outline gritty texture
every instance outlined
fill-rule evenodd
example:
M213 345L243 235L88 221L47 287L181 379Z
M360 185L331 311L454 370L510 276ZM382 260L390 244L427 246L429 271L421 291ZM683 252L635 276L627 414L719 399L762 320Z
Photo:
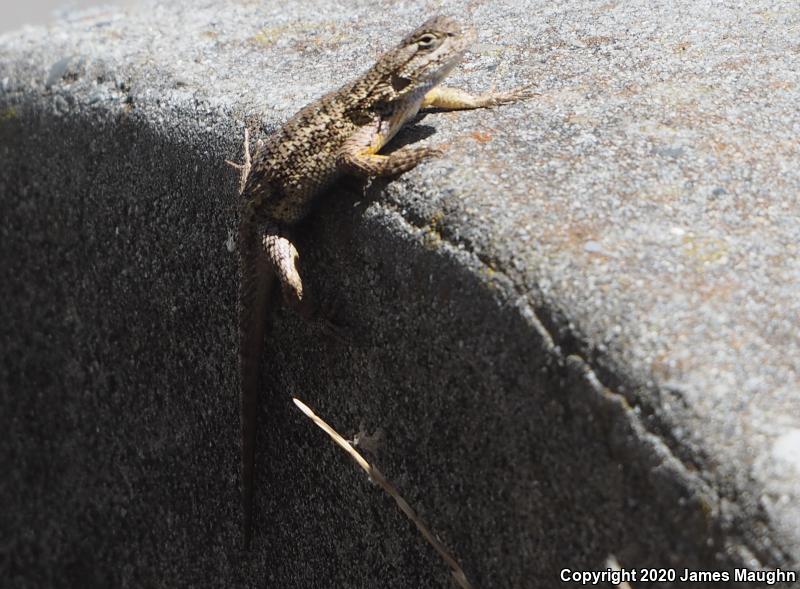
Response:
M142 5L123 11L75 13L48 30L32 28L0 36L0 197L2 204L0 431L5 432L0 486L3 586L449 586L448 574L396 508L290 405L289 394L298 395L346 435L384 430L375 461L461 562L477 587L560 587L560 569L598 569L612 552L624 567L800 567L800 255L798 3L634 2L436 3L435 12L460 16L479 30L477 45L450 82L475 91L537 83L538 99L492 111L429 114L394 143L448 144L447 154L391 182L345 183L305 225L301 243L313 288L339 296L350 336L331 342L283 308L269 325L259 435L258 529L251 553L240 553L235 312L235 175L222 160L239 157L243 124L263 122L265 136L307 103L369 66L381 51L434 10L422 3L312 2Z

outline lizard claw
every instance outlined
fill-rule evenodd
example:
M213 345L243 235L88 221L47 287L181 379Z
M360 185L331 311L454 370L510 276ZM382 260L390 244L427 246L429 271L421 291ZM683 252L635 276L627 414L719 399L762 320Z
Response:
M322 332L327 336L340 344L349 344L351 343L346 334L346 329L342 326L330 320L331 319L319 318L317 322Z
M338 298L325 298L320 304L314 313L313 321L319 326L323 333L340 343L345 344L349 343L349 339L346 335L347 327L336 320L341 306L340 302Z
M533 92L534 84L530 84L507 91L499 92L491 91L481 97L486 107L498 106L529 99L541 94L537 92Z

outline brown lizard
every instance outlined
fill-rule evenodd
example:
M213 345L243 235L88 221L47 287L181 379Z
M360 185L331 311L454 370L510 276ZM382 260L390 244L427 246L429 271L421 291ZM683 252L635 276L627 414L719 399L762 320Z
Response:
M403 125L424 108L451 110L490 107L533 96L526 88L500 93L492 92L476 96L457 89L438 86L462 57L475 37L475 31L448 17L439 16L429 19L383 56L362 76L308 105L286 122L250 159L248 135L245 131L245 163L233 165L241 170L241 203L238 242L240 278L238 308L239 330L239 366L242 443L242 489L245 547L251 539L257 406L260 367L269 291L276 276L287 304L308 319L313 314L297 265L299 256L287 230L308 215L315 198L344 173L368 177L391 176L410 170L425 159L441 155L443 150L433 147L406 147L385 156L378 153Z

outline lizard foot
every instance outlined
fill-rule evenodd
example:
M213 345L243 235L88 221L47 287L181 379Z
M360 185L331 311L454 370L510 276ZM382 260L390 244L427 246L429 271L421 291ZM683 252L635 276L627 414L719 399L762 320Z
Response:
M491 107L503 105L529 99L541 94L537 92L533 92L534 84L529 84L518 88L507 91L500 92L490 91L477 97L477 99L483 107Z

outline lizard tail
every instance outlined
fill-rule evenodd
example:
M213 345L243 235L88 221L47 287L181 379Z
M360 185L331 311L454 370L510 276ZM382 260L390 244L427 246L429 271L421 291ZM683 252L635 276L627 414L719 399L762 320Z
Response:
M238 304L239 358L239 378L241 433L241 473L244 545L248 550L252 539L256 436L257 430L258 398L260 375L260 361L263 355L263 345L269 292L273 279L264 255L257 229L251 217L244 210L239 227L239 268L240 274Z

